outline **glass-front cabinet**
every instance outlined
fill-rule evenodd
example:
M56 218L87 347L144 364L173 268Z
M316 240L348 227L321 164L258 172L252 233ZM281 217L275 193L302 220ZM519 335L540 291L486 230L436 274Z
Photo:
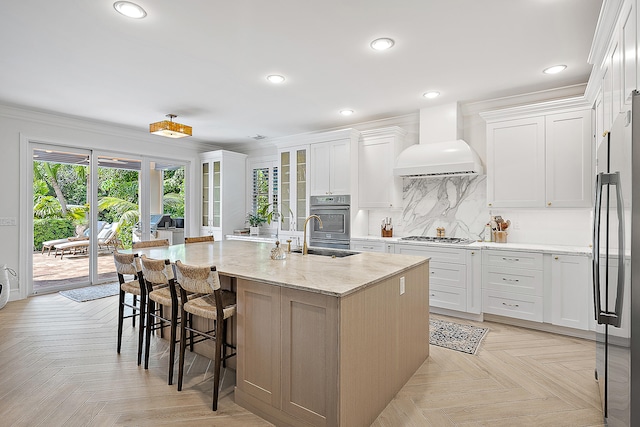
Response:
M201 153L202 193L200 235L213 235L215 240L222 240L226 234L233 234L233 230L244 228L246 213L245 205L246 177L246 155L223 150Z
M304 222L308 214L308 207L307 203L308 187L307 173L308 167L308 146L299 146L280 151L280 174L279 195L280 207L283 218L280 224L280 229L285 232L292 231L303 231Z

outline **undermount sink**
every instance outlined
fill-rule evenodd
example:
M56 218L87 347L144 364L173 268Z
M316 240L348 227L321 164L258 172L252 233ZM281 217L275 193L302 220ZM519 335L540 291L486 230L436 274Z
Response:
M337 258L345 257L358 254L358 252L352 252L347 250L324 248L308 248L308 255L314 255L327 256ZM295 249L291 252L298 253L302 253L302 249Z

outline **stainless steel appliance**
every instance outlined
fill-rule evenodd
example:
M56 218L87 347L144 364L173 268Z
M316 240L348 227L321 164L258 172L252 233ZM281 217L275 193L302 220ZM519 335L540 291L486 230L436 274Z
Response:
M344 249L350 249L350 195L330 195L328 196L310 196L310 214L319 216L322 221L323 227L319 228L319 221L311 221L313 227L310 232L309 242L309 246Z
M597 145L596 158L597 167L593 235L593 288L596 329L596 378L599 384L604 416L608 426L640 426L640 312L640 202L633 204L633 195L640 196L640 94L633 92L631 110L618 116L606 137Z
M469 244L473 242L473 240L469 239L454 237L444 237L422 236L409 236L399 239L406 241L412 241L430 243L438 243L459 244L464 245Z

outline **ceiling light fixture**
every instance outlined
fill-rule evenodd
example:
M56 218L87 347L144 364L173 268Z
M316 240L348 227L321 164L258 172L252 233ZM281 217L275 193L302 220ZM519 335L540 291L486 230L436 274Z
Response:
M268 75L266 78L269 82L277 84L282 83L285 81L285 77L281 75Z
M386 50L394 46L395 43L393 39L389 38L380 38L371 42L370 46L375 50L382 51L382 50Z
M185 137L192 136L192 127L175 122L172 121L178 115L170 114L165 115L170 119L159 122L153 123L149 125L149 129L150 133L171 138L181 138Z
M127 17L135 19L140 19L144 18L147 14L145 10L137 4L127 1L118 1L113 4L114 9L121 14Z
M561 72L565 70L568 67L565 65L557 65L550 67L543 70L543 73L548 74L556 74Z
M348 109L343 109L345 110L340 110L340 114L344 116L349 116L353 114L354 114L354 110Z
M423 94L423 98L424 97L428 99L432 99L438 97L440 94L440 92L436 91L428 91Z

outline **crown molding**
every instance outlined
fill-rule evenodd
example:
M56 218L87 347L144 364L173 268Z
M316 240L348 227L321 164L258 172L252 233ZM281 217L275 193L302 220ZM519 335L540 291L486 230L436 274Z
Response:
M524 118L554 113L568 112L581 110L590 109L592 104L583 96L555 100L527 105L518 106L514 107L482 112L478 114L488 123L519 118Z

